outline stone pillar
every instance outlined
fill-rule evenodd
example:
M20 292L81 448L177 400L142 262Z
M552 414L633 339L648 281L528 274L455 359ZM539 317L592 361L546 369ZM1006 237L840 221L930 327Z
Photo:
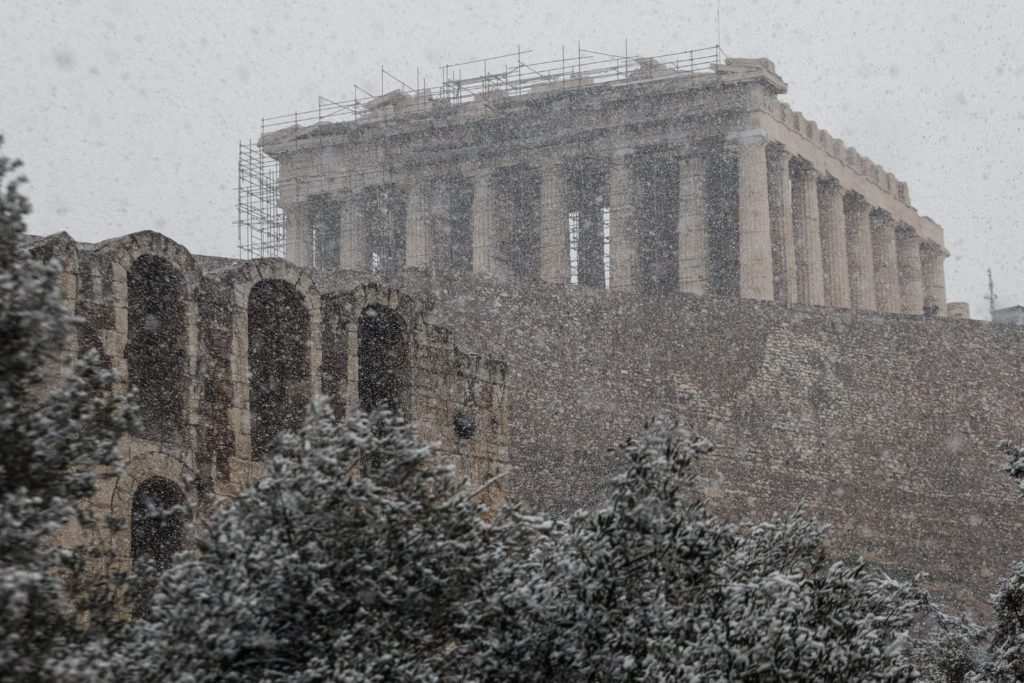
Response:
M634 178L630 155L620 153L613 159L609 169L609 223L611 268L609 289L623 291L635 291L636 283L636 254Z
M826 304L834 307L849 308L851 304L845 219L843 201L843 191L835 179L829 178L818 184L818 197L824 285Z
M818 172L805 163L791 164L793 191L793 213L795 248L797 268L797 299L799 303L815 305L825 305L825 297L818 199Z
M771 228L769 210L766 149L767 141L763 138L736 141L738 180L739 276L739 292L741 298L773 300Z
M921 253L921 240L910 226L901 224L896 231L897 265L897 271L900 299L900 309L902 313L916 315L924 315L924 295Z
M549 159L540 164L538 170L540 174L540 204L539 211L540 233L540 258L541 280L561 284L568 284L570 280L569 247L569 235L566 166L558 159Z
M881 210L874 210L870 215L875 276L875 286L877 310L881 312L898 313L900 309L899 287L897 271L896 240L896 223L888 213Z
M797 276L792 203L792 188L790 176L790 163L792 156L785 148L772 146L768 151L769 212L771 225L774 298L780 302L788 303L797 301Z
M870 208L860 195L850 193L844 199L847 245L848 267L850 282L850 295L852 307L862 310L876 310L873 256L870 221Z
M340 240L341 246L341 254L340 265L342 269L357 270L370 270L369 242L366 224L364 219L361 193L349 192L342 196Z
M710 250L706 178L706 159L695 149L679 159L678 255L679 259L679 287L682 292L704 295L709 293Z
M493 175L489 169L477 169L467 173L473 187L472 210L472 255L472 268L474 273L483 273L494 274L494 263L495 217Z
M942 246L930 241L925 241L921 243L920 255L921 259L924 307L932 309L936 315L947 316L947 308L945 288L944 261L949 254Z
M308 217L307 204L303 202L283 206L285 235L284 256L287 261L299 266L306 266L308 254ZM269 256L270 254L255 253L259 256Z
M431 217L431 201L434 183L433 179L417 178L411 181L405 190L407 200L406 205L406 218L405 225L406 233L405 256L405 265L409 267L424 268L429 267L428 246L431 233L430 227Z

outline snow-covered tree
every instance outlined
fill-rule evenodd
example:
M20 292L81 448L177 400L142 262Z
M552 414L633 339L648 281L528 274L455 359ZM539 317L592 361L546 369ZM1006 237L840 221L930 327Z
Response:
M238 496L226 511L214 515L196 535L197 555L166 570L156 590L148 619L138 621L120 654L121 677L132 680L431 680L442 672L463 670L448 657L473 621L472 606L506 587L494 583L506 568L525 561L548 526L510 510L489 521L474 492L464 488L448 466L437 464L434 450L418 445L408 427L383 414L336 423L325 401L317 401L299 434L282 437L268 463L268 476Z
M1014 564L1009 577L1000 580L998 590L990 599L995 612L995 623L988 627L980 627L964 616L954 619L937 614L938 622L928 637L915 644L915 656L922 674L922 680L928 683L959 683L963 682L1014 683L1024 680L1024 561ZM1002 441L997 449L1010 459L1005 469L1024 492L1024 449L1011 441Z
M996 614L996 623L993 631L992 644L992 664L987 672L993 681L1024 681L1024 560L1015 564L1008 578L1001 579L997 593L993 595L991 600ZM1004 441L999 444L999 450L1009 458L1009 463L1005 469L1017 482L1024 493L1024 449L1010 441Z
M755 526L728 524L711 515L694 483L693 462L710 444L669 421L653 421L643 438L619 449L628 470L616 480L610 502L599 509L562 523L524 515L514 508L487 513L432 449L419 445L409 428L382 414L338 424L320 401L298 435L282 439L268 463L269 475L197 531L197 554L166 571L156 590L150 617L136 623L112 660L118 678L129 680L705 680L912 680L914 672L905 643L910 620L924 597L916 588L896 583L857 564L829 563L821 552L822 528L798 515Z
M711 449L709 443L672 422L654 421L642 439L619 449L628 470L616 480L610 502L592 513L577 515L537 560L537 569L518 574L509 589L473 608L486 630L476 637L473 667L492 679L667 680L738 680L761 681L834 680L903 681L915 676L906 646L911 619L926 597L921 591L869 571L862 563L827 562L820 543L826 530L798 514L758 525L729 524L712 515L694 485L693 461Z
M115 444L127 417L119 402L103 393L111 382L91 354L76 364L59 388L48 393L43 385L46 365L59 362L59 351L74 322L60 303L57 266L29 259L19 248L30 203L20 191L23 177L10 178L20 163L0 155L0 393L0 680L49 680L71 671L63 660L67 645L84 636L60 575L73 564L74 554L58 549L52 540L55 531L74 517L82 526L92 523L80 503L93 494L97 477L110 476L116 463Z

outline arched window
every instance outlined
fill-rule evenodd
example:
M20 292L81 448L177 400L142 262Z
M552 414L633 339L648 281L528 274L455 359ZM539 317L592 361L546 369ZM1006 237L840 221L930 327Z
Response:
M407 338L404 321L398 313L387 307L372 305L365 308L360 316L358 330L358 391L361 410L368 412L384 404L395 413L401 413L406 409L409 367Z
M303 296L289 283L279 280L262 280L253 286L250 292L248 306L248 348L252 450L254 458L265 457L278 433L285 430L294 430L300 427L310 398L311 389L309 374L309 313Z
M170 566L174 555L184 549L185 537L186 512L182 507L186 499L181 488L165 478L154 477L146 480L138 488L133 496L131 515L131 551L133 564L146 557L161 572ZM147 611L155 584L151 583L141 587L140 596L134 610L137 616Z
M159 440L175 440L181 437L187 391L187 338L185 304L186 289L183 275L165 259L151 255L143 255L136 259L128 272L128 326L125 353L130 384L136 386L142 435Z

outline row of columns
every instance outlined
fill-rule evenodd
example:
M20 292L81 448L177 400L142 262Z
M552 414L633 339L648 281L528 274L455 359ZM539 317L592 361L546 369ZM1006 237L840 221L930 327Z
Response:
M832 178L822 176L809 164L761 137L734 140L737 180L739 263L739 292L741 297L805 304L911 314L946 314L942 247L923 241L910 226L898 223L886 212L870 207L859 195L846 191ZM709 243L712 238L707 218L706 157L694 155L680 161L680 289L699 294L708 293Z
M808 163L762 137L753 135L732 140L723 155L735 162L727 175L736 181L730 201L734 202L735 257L739 279L734 291L742 298L912 314L945 314L943 247L922 241L910 226L898 223L886 212L869 206L860 195L845 190L832 177L824 177ZM720 202L713 201L712 166L722 159L697 148L678 155L678 290L698 294L716 294L713 257L716 240L723 239ZM570 282L570 250L568 237L569 191L565 162L552 156L531 167L538 179L537 216L540 279L563 284ZM607 164L607 207L610 219L610 290L636 290L637 281L636 177L625 152ZM484 168L464 169L463 178L471 184L471 267L474 272L494 274L500 269L496 261L498 202L495 171ZM417 179L404 187L405 209L405 265L416 267L430 266L431 179ZM367 235L359 201L341 201L340 267L351 269L366 268Z

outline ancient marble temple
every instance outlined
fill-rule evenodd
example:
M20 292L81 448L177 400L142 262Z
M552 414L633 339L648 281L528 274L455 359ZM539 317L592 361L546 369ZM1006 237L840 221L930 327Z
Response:
M651 60L634 60L634 69L603 80L587 77L586 71L505 85L500 80L469 97L440 97L436 91L391 92L364 103L354 120L293 126L263 135L261 148L279 163L279 200L285 216L286 258L305 267L386 272L408 267L473 272L501 280L534 280L646 294L681 292L916 315L946 315L943 232L939 225L913 208L907 185L777 99L788 88L767 59L727 59L702 70Z

